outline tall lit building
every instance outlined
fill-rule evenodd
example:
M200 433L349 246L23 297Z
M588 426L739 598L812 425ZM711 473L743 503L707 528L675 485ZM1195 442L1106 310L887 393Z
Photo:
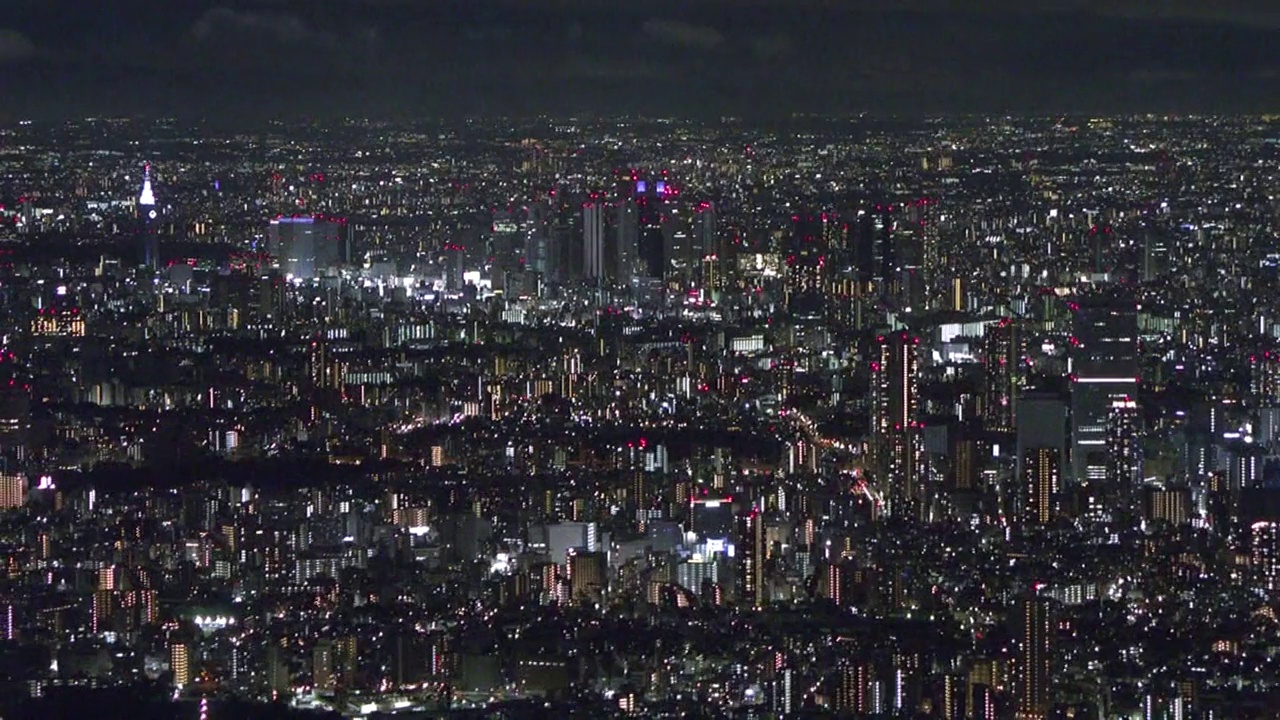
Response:
M1058 491L1066 472L1066 460L1069 455L1068 432L1068 405L1064 398L1055 393L1042 391L1027 391L1020 396L1016 421L1015 451L1017 459L1015 481L1012 491L1004 493L1003 503L1007 514L1028 520L1028 492L1036 481L1028 474L1033 468L1032 457L1038 449L1051 449L1057 452L1047 454L1041 459L1046 461L1056 455L1058 462Z
M1055 447L1035 447L1025 449L1021 456L1022 476L1026 485L1023 503L1023 519L1026 524L1043 526L1051 523L1054 517L1054 506L1060 483L1062 459L1060 449Z
M1091 492L1087 500L1096 506L1091 510L1100 511L1132 506L1142 481L1137 426L1138 421L1136 404L1131 398L1113 400L1107 419L1106 456L1106 479L1101 496Z
M1131 400L1138 396L1137 332L1136 305L1130 300L1107 298L1089 298L1071 306L1074 312L1069 371L1072 382L1072 444L1071 473L1077 483L1087 486L1105 481L1107 473L1107 453L1108 417L1115 401Z
M1016 622L1017 653L1014 665L1014 680L1016 719L1021 720L1047 720L1050 709L1051 657L1051 633L1049 605L1046 599L1033 594L1020 601Z
M25 505L28 493L28 480L23 474L3 473L0 477L0 509L15 509Z
M613 226L616 237L616 264L615 276L621 281L628 281L636 271L636 263L638 248L639 220L639 210L636 200L631 197L626 197L616 203Z
M637 251L639 262L639 273L648 278L663 279L670 265L670 259L667 254L668 245L665 224L668 210L666 201L672 190L665 180L652 180L640 179L633 182L636 213Z
M607 564L605 554L600 552L576 552L570 551L566 562L571 596L575 601L584 600L599 601L603 598L607 588Z
M605 204L594 194L583 206L583 256L582 263L584 279L600 281L605 274L604 259L605 244L604 240L605 232L604 212Z
M324 269L338 264L351 262L350 237L344 222L309 216L281 217L271 220L268 230L268 252L274 257L280 271L287 276L303 279L312 279L320 275Z
M186 687L192 681L192 660L189 644L178 642L170 644L170 668L172 673L174 686L178 688Z
M1251 525L1249 538L1251 551L1250 560L1258 589L1273 593L1280 591L1280 523L1268 520L1260 520Z
M988 430L1005 433L1014 432L1016 399L1019 390L1023 357L1020 333L1018 327L1011 318L1005 318L997 323L987 327L984 342L983 364L985 380L983 410L984 425Z
M758 608L763 607L765 598L764 586L765 538L763 518L757 509L753 508L738 518L736 536L735 553L738 564L737 590L739 603L744 606Z
M10 462L21 462L25 460L31 427L31 398L30 387L25 377L20 376L16 361L12 353L0 349L0 454Z
M159 214L152 185L150 164L146 163L143 169L143 182L137 202L138 227L140 248L141 264L148 269L155 270L159 268Z
M910 514L917 511L924 470L923 433L919 415L918 364L919 338L904 332L879 337L877 359L872 364L872 406L874 458L878 479L884 488L890 514Z
M823 279L827 261L827 248L824 235L826 215L812 214L794 215L791 237L785 251L785 283L787 310L793 316L810 318L819 316L824 306Z

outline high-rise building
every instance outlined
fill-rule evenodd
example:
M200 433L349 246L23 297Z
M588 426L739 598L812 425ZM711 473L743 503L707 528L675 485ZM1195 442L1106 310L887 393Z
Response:
M985 427L992 431L1006 433L1014 432L1016 401L1021 379L1021 369L1023 365L1023 355L1019 329L1011 318L1004 318L998 322L986 328L984 343L983 366L985 378L983 416Z
M604 258L605 250L605 241L604 202L594 195L583 206L583 256L582 261L583 277L590 281L601 281L605 274Z
M667 255L668 244L666 234L669 228L666 227L667 201L670 189L665 181L636 180L633 185L636 209L638 252L640 271L643 276L655 279L664 279L670 264L670 259Z
M1034 447L1024 449L1021 456L1022 476L1026 485L1023 506L1023 521L1029 525L1048 525L1054 518L1054 508L1060 484L1062 459L1060 447Z
M793 216L792 231L785 253L785 283L787 310L794 317L819 317L824 306L823 279L827 261L827 251L823 233L826 216L810 213Z
M890 514L911 514L918 511L921 484L924 474L923 429L919 417L918 360L919 338L904 331L878 338L877 359L872 364L872 396L873 448L877 478L884 488Z
M1148 225L1143 230L1142 260L1140 271L1140 278L1142 282L1151 282L1168 273L1170 262L1170 243L1166 230Z
M625 197L616 204L613 226L616 237L616 262L615 277L622 281L628 281L636 271L639 231L639 211L635 198Z
M1064 398L1053 392L1037 390L1023 393L1018 401L1019 410L1016 420L1015 455L1015 482L1012 491L1004 494L1003 502L1007 513L1026 519L1029 511L1027 490L1032 487L1033 479L1028 476L1028 472L1033 469L1031 458L1037 449L1051 449L1057 451L1059 484L1065 476L1066 462L1069 453L1068 434L1068 405ZM1046 455L1044 459L1048 460L1053 455ZM1055 490L1062 490L1060 484Z
M1071 474L1078 484L1101 484L1107 477L1107 451L1108 417L1115 402L1132 400L1138 397L1137 329L1136 306L1132 300L1108 297L1084 299L1071 305L1074 312L1070 357L1072 432Z
M1095 507L1089 508L1095 512L1133 506L1142 480L1137 427L1138 420L1136 404L1131 398L1113 400L1107 419L1106 458L1107 467L1106 478L1101 496L1091 492L1087 500Z
M518 294L517 289L508 287L508 278L525 269L527 260L525 253L525 243L520 231L520 224L514 214L510 212L495 213L491 226L489 241L489 253L491 261L491 279L495 291L501 290L509 294Z
M351 261L350 237L345 222L310 216L279 217L270 221L268 232L268 251L274 258L280 270L284 275L295 278L312 279L319 276L325 268Z
M1251 551L1250 560L1258 589L1273 593L1280 590L1280 523L1267 520L1259 520L1251 525L1249 538Z
M157 270L159 266L159 214L152 186L150 163L144 165L142 185L137 203L138 227L141 265L151 270Z
M763 518L757 509L752 508L739 517L736 535L735 552L738 564L737 591L739 604L747 607L758 608L763 607L765 598L764 585L765 537Z
M605 554L600 552L571 552L568 557L567 568L570 584L571 597L575 600L601 600L607 588L607 564Z
M1047 599L1031 594L1020 601L1016 621L1017 654L1014 666L1015 708L1017 720L1047 720L1050 709L1051 655L1051 641L1050 610Z
M9 473L2 473L0 477L0 509L13 509L21 507L26 504L28 492L28 482L25 475Z
M192 681L192 659L189 645L182 642L171 642L170 647L170 669L172 673L174 687L180 688L184 687Z

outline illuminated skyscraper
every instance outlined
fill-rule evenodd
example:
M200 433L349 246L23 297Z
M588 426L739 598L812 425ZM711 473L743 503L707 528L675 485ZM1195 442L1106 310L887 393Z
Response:
M670 265L670 259L667 255L668 245L665 226L667 209L667 198L670 193L670 189L665 181L636 180L633 186L635 196L639 269L641 276L657 279L664 278Z
M983 413L985 427L989 430L1002 433L1013 432L1015 425L1015 406L1020 383L1023 358L1021 340L1017 325L1009 318L1004 318L1000 322L987 327L985 336L983 362L985 378Z
M823 280L827 259L827 250L823 233L826 216L811 213L793 216L792 234L786 247L785 260L786 275L785 283L788 312L797 317L818 317L824 305Z
M617 267L614 275L621 281L628 281L636 271L636 261L638 248L639 218L639 210L635 199L627 196L616 204L613 224L617 245L616 257Z
M186 687L192 681L192 661L189 644L178 642L170 643L170 668L172 673L174 686L178 688Z
M1062 459L1060 449L1052 447L1036 447L1024 449L1021 459L1023 465L1022 474L1025 484L1023 519L1027 525L1046 525L1052 522L1054 514L1053 510L1060 483Z
M1082 485L1099 484L1107 478L1107 437L1108 417L1114 402L1132 400L1138 396L1137 330L1136 305L1129 299L1094 298L1071 304L1074 315L1074 334L1071 339L1070 372L1072 383L1072 445L1071 472L1074 479Z
M345 225L337 221L308 216L294 217L282 217L271 220L268 232L268 252L275 258L281 273L294 278L309 279L317 277L325 268L351 261L351 248Z
M13 509L21 507L26 504L28 492L28 482L25 475L9 473L2 473L0 477L0 509Z
M1021 720L1044 720L1048 718L1050 707L1051 657L1050 641L1051 637L1050 615L1048 600L1031 594L1020 602L1016 620L1017 655L1014 665L1014 682L1016 698L1016 719Z
M583 256L582 261L583 277L590 281L601 281L605 273L604 258L605 242L604 203L594 195L583 205Z
M1106 455L1107 471L1101 502L1095 510L1116 509L1123 507L1132 507L1142 480L1138 439L1138 421L1136 404L1131 398L1113 400L1107 419ZM1089 501L1094 502L1095 495L1091 493Z
M155 270L159 268L159 215L152 186L150 163L144 164L143 182L137 202L137 212L139 225L141 264L148 269Z
M738 602L745 607L762 608L765 599L764 584L765 538L763 518L757 510L753 508L738 518L735 549L738 566L738 576L737 580Z
M918 511L920 486L924 473L923 433L919 415L918 362L919 338L904 332L879 337L877 359L872 364L872 407L874 460L879 482L885 488L889 514L910 514Z
M1066 459L1069 455L1068 434L1068 407L1064 398L1052 392L1033 391L1022 394L1018 402L1018 414L1016 420L1016 467L1015 484L1011 492L1003 493L1004 511L1012 517L1019 517L1028 522L1031 509L1029 492L1038 481L1030 476L1031 472L1056 458L1058 486L1046 489L1052 492L1062 489L1060 484L1066 473ZM1043 455L1036 463L1036 452L1043 449L1055 451Z

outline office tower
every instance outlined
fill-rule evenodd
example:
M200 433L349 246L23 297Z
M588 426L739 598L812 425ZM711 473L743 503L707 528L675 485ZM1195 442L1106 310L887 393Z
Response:
M172 673L174 686L178 688L184 687L192 681L192 660L189 644L177 642L170 644L170 668Z
M1015 635L1017 642L1014 669L1015 707L1017 720L1047 720L1050 708L1051 659L1050 651L1051 632L1049 607L1047 599L1031 594L1020 601L1016 619Z
M634 198L628 196L617 202L615 206L614 229L616 234L617 256L617 266L613 275L621 282L629 281L631 277L636 271L639 231L639 213L637 204Z
M571 596L574 601L601 601L607 589L607 579L606 574L607 566L605 554L600 552L577 552L571 551L568 558L567 569Z
M1069 371L1072 382L1072 441L1071 474L1075 481L1084 486L1097 485L1106 480L1108 416L1115 401L1132 400L1138 396L1137 330L1136 307L1133 301L1121 298L1088 298L1071 305L1074 312Z
M759 608L763 606L765 598L764 587L765 538L763 518L757 509L752 508L738 518L735 549L738 565L737 592L739 604L746 607Z
M820 316L824 306L823 281L827 253L823 235L824 216L811 213L793 216L791 233L785 254L785 283L787 310L793 317L812 318Z
M525 238L525 248L527 256L527 268L533 272L545 275L549 272L551 263L550 232L549 224L550 208L546 201L539 201L530 205L522 228Z
M13 354L0 349L0 456L10 463L25 461L31 426L31 406L30 387L25 378L20 376Z
M732 497L725 498L718 496L694 497L690 503L691 524L690 528L701 541L716 540L728 540L732 536L734 520L732 505Z
M876 264L877 229L875 215L865 210L860 210L857 214L850 242L850 262L853 268L856 281L864 288L878 275L878 268Z
M604 203L594 194L583 206L582 215L583 239L582 274L586 280L598 283L603 280L605 272L604 261L605 242Z
M693 240L693 247L697 255L703 257L720 255L721 251L717 235L717 211L714 203L704 201L698 204L695 210L695 218Z
M137 202L137 211L141 265L151 270L157 270L159 266L159 214L152 186L150 163L144 164L143 182Z
M1107 416L1106 439L1106 481L1103 487L1105 491L1100 503L1093 510L1101 513L1105 508L1116 509L1132 506L1135 495L1141 483L1141 471L1137 432L1138 421L1136 403L1130 398L1114 400Z
M919 338L903 331L878 338L877 359L872 364L872 407L874 463L878 479L885 491L889 514L897 515L912 514L918 511L920 486L924 475L923 434L919 417L918 360Z
M1034 447L1025 449L1021 456L1022 476L1026 482L1023 519L1027 525L1048 525L1054 518L1054 508L1059 487L1061 474L1062 457L1060 447Z
M1142 260L1140 270L1140 278L1142 282L1152 282L1168 273L1170 262L1170 245L1166 230L1148 225L1143 228Z
M1185 486L1174 487L1146 486L1145 491L1145 516L1151 523L1162 523L1175 526L1184 525L1191 520L1193 507L1191 489Z
M287 277L309 279L317 278L325 268L351 261L351 248L346 226L343 222L308 216L282 217L271 220L268 229L268 251L274 258L280 271Z
M669 229L666 225L668 187L665 181L636 180L633 187L637 212L638 252L640 272L643 276L653 279L663 279L670 265L670 259L667 255L668 244L666 234Z
M491 278L494 290L512 294L508 284L508 277L525 269L526 263L524 240L521 233L520 224L512 212L500 212L495 214L491 225L489 254L491 259Z
M961 424L948 434L950 465L948 471L949 490L960 492L969 492L977 490L981 487L984 458L990 455L989 445L973 435L973 430L965 424Z
M991 431L1005 433L1013 432L1015 428L1016 399L1021 381L1021 370L1023 366L1022 338L1017 325L1011 318L1004 318L997 323L988 326L985 333L983 363L985 385L984 389L983 418L985 427Z
M1034 447L1053 447L1061 449L1065 457L1068 450L1068 436L1069 416L1068 405L1063 396L1053 391L1032 389L1021 394L1018 403L1020 411L1016 420L1016 443L1021 455L1022 450Z

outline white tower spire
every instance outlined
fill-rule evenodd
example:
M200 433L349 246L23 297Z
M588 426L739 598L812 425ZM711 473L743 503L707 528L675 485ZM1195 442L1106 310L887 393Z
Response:
M151 184L150 167L150 163L144 164L144 172L143 183L138 203L141 206L153 206L156 204Z

